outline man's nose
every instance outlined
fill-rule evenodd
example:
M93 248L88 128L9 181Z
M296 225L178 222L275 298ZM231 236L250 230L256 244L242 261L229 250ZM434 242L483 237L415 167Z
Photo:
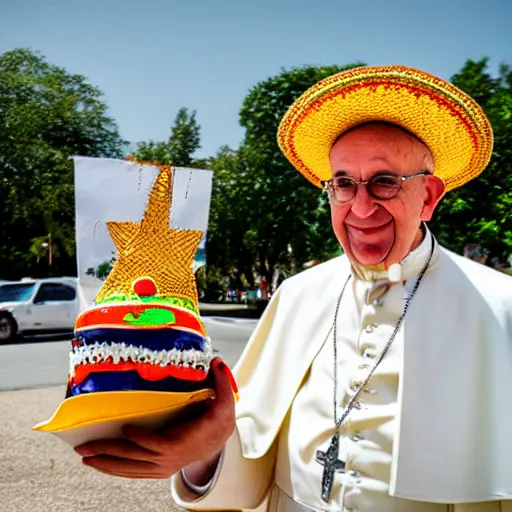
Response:
M365 186L361 185L358 188L351 207L351 211L357 216L364 219L369 217L375 213L379 206L374 202L372 198L369 194Z

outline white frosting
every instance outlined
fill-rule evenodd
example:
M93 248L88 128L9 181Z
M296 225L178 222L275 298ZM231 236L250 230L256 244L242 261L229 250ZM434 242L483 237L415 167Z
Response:
M206 340L204 351L196 350L186 350L182 351L174 349L170 350L152 350L142 346L135 346L124 343L97 343L75 347L70 354L70 376L74 376L76 366L83 364L95 364L103 362L111 358L114 364L122 362L148 363L164 367L169 365L180 366L202 370L208 372L213 355L213 349L209 340Z

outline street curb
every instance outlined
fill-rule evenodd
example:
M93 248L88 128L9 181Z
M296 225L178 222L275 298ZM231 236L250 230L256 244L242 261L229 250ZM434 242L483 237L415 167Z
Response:
M267 304L268 303L262 301L262 302L254 306L250 306L240 305L239 307L235 307L232 305L224 305L227 307L222 307L222 304L200 304L199 307L200 315L205 317L212 316L256 319L260 318Z

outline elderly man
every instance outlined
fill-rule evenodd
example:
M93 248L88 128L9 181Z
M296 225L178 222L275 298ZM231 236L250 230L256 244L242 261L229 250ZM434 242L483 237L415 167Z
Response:
M274 296L235 370L241 397L235 406L222 361L216 361L213 370L217 385L217 398L206 414L158 434L127 428L127 440L94 442L77 448L85 463L109 474L138 478L173 477L172 492L176 503L191 510L354 511L448 512L512 511L512 415L510 394L512 387L512 279L441 248L426 226L443 194L477 176L486 167L492 151L492 131L484 114L473 100L442 79L403 66L349 70L318 83L297 100L280 123L279 142L286 156L307 179L326 190L330 199L333 229L346 255L315 267L285 281Z

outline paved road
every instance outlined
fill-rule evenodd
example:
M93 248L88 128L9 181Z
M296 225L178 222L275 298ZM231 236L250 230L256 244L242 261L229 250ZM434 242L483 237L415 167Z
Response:
M68 361L69 341L42 341L38 343L34 339L13 345L0 346L0 390L0 417L2 421L0 437L0 511L6 512L175 512L179 510L170 500L168 480L128 480L106 476L82 465L80 459L68 446L51 435L32 432L31 427L36 423L51 416L64 395ZM210 317L203 320L215 346L230 366L236 362L256 324L255 321Z

